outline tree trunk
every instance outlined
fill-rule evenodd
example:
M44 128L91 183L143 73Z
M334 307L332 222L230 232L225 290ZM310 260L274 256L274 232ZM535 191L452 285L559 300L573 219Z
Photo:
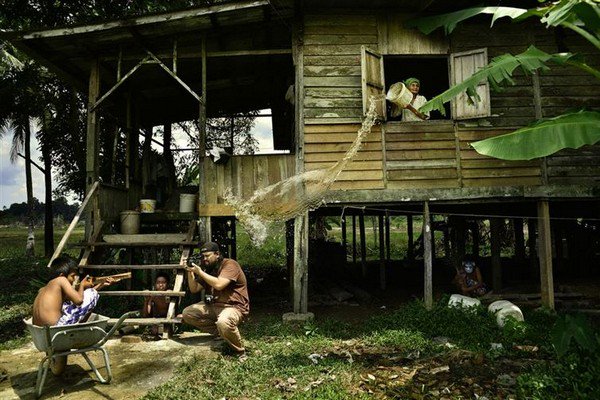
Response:
M41 147L44 166L45 194L45 211L44 234L44 251L46 257L51 257L54 252L53 206L52 195L52 187L51 158L50 145L47 139L44 141L42 137L42 142ZM44 128L47 129L48 117L46 114L44 124Z
M35 245L34 222L34 213L33 190L32 182L31 159L31 148L30 150L31 133L30 122L28 117L24 125L25 131L24 146L25 158L26 180L27 201L28 209L28 234L25 253L27 257L33 257L35 254Z

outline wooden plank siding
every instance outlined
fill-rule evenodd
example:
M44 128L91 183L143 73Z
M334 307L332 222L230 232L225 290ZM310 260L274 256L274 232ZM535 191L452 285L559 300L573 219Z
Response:
M305 170L307 171L330 167L343 158L355 139L361 126L357 124L329 124L327 125L306 125L304 133L305 139L304 155L305 161ZM332 190L365 189L380 189L384 187L383 158L382 132L380 126L375 126L363 141L362 146L358 153L342 172L332 186Z
M375 15L309 15L305 17L304 36L304 86L305 90L304 107L305 124L359 122L362 116L361 65L361 45L377 50L378 39L377 21Z
M206 194L206 205L200 205L200 216L223 215L234 215L230 207L204 207L206 206L223 205L225 190L229 188L235 196L248 200L257 190L268 186L295 175L295 155L280 155L234 156L226 163L218 164L211 161L208 157L204 159L203 172Z
M449 122L437 123L417 123L386 123L385 136L386 164L387 176L387 188L394 189L428 188L435 187L443 188L456 187L460 186L458 171L458 167L456 155L456 144L453 124Z

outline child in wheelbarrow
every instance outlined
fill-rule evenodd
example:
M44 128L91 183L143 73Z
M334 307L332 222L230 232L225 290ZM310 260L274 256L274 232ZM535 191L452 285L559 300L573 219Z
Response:
M39 326L59 326L75 324L84 321L89 316L96 305L99 297L98 290L108 286L114 281L110 277L101 283L94 285L92 279L88 276L81 280L78 288L74 288L73 284L78 276L78 264L74 259L68 256L60 256L53 261L50 268L50 279L46 286L40 289L33 305L33 313L32 324ZM55 374L61 373L66 363L66 356L63 362L56 362L52 369Z

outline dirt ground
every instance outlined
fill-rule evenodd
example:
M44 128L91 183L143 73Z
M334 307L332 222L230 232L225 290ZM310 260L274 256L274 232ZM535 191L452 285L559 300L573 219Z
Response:
M81 355L69 356L69 363L63 375L56 377L49 372L41 397L47 399L61 398L65 400L74 399L109 399L114 400L139 398L153 388L163 383L172 377L178 364L183 360L201 353L203 358L217 357L219 353L213 349L221 343L214 340L212 336L196 333L185 332L172 340L167 340L133 343L123 343L120 338L112 338L107 344L113 376L112 382L106 385L99 383L91 369ZM0 352L0 399L35 399L34 391L38 366L44 355L31 344L21 348ZM90 357L105 377L105 370L100 352L93 352Z

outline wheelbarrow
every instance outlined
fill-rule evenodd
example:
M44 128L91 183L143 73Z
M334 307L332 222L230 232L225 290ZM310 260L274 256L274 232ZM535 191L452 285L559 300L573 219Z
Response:
M104 345L107 341L120 327L126 318L140 315L137 310L123 314L107 333L109 317L92 313L86 322L69 325L48 327L34 325L31 318L23 320L32 337L33 343L38 350L46 353L38 367L35 392L37 397L40 397L47 375L48 370L51 364L62 357L66 357L72 354L81 354L87 362L101 383L109 383L112 379L112 375L108 353ZM89 351L102 351L106 370L106 378L102 376L88 355Z

